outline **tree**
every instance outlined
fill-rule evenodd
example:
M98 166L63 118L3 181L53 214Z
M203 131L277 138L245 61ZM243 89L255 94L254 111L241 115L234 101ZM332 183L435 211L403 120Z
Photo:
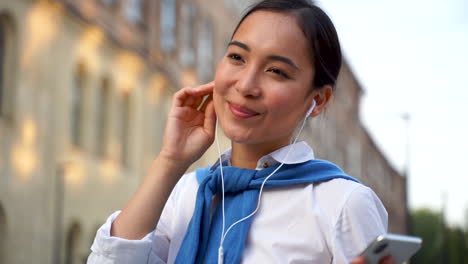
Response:
M451 264L468 263L468 248L465 241L465 234L461 227L456 227L448 230L447 235L447 242L446 240L447 248L447 258L448 262L447 263Z
M412 263L417 263L421 264L428 263L442 263L443 257L442 251L443 249L444 231L445 227L441 213L435 212L429 209L418 209L412 213L412 226L414 234L415 235L423 238L423 246L412 259Z
M412 222L414 235L422 237L423 241L422 249L412 258L411 263L422 264L430 263L451 264L468 264L468 230L464 230L460 227L452 227L445 225L442 213L427 209L419 209L412 212Z

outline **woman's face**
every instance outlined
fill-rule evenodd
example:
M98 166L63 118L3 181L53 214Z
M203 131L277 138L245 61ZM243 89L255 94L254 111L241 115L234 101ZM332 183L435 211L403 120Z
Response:
M295 128L304 117L312 101L311 87L314 74L308 42L301 30L298 26L294 17L279 13L266 11L256 11L248 16L241 24L229 45L225 56L221 61L217 69L213 96L217 115L226 136L235 142L246 144L272 144L272 147L279 147L289 144L291 138Z

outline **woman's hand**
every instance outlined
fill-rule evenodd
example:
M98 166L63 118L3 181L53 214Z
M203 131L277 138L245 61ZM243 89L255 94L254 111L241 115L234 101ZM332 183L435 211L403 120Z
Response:
M394 264L396 263L394 258L390 256L389 256L382 258L379 262L379 264ZM350 263L353 264L364 264L368 263L366 262L364 257L361 256L356 258Z
M174 94L172 103L166 126L160 157L174 161L179 164L187 167L200 158L214 141L216 125L216 116L212 99L212 94L214 86L214 81L194 88L190 87L184 88ZM200 109L200 105L207 94L209 96Z

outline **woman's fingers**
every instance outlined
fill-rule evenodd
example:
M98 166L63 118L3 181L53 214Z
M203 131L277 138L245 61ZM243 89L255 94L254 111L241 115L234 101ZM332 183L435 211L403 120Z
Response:
M200 91L205 91L209 92L209 93L213 91L214 85L214 81L211 81L211 82L195 87L195 90Z
M379 261L379 264L396 264L396 262L394 258L390 256L388 256L384 258Z
M199 108L203 107L204 102L206 101L205 98L207 95L211 95L213 91L214 87L214 82L210 82L210 83L193 88L188 91L192 96L186 104L186 105L197 109L200 110Z
M356 258L350 263L353 264L366 264L365 258L361 256Z
M212 93L214 86L214 81L206 84L195 87L188 87L184 88L179 91L174 95L174 99L173 106L178 107L187 106L195 108L199 106L202 101L204 96Z
M389 256L382 258L379 262L379 264L395 264L396 262L394 258L390 256ZM361 256L356 258L350 263L353 264L366 264L365 258Z

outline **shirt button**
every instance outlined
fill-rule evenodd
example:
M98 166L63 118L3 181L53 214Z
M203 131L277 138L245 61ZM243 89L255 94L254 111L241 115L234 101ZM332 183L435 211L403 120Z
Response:
M265 161L262 165L263 168L268 168L269 166L270 165L266 162Z

